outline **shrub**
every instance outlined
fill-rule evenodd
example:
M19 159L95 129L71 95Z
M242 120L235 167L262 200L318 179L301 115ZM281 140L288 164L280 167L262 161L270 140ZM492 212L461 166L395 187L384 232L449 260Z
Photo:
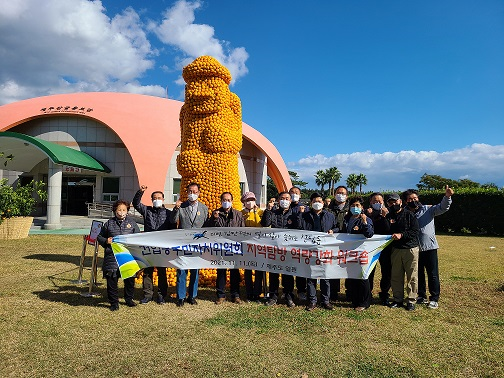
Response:
M41 181L32 181L26 185L17 185L15 189L7 183L8 179L0 179L0 223L7 218L18 216L29 216L35 208L37 202L37 198L43 201L47 199L47 192L42 188L46 185Z

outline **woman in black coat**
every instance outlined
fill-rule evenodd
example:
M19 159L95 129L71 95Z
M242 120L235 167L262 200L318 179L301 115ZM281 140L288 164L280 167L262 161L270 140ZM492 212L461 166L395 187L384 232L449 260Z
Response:
M107 221L103 226L97 238L99 244L105 249L102 269L104 277L107 282L107 296L110 303L110 310L115 311L119 309L118 290L118 280L120 275L119 268L111 247L112 239L115 236L136 233L140 231L138 226L134 220L127 216L130 206L130 202L123 200L118 200L113 205L113 211L115 216ZM130 307L137 306L133 299L134 291L135 277L124 279L124 294L126 305Z

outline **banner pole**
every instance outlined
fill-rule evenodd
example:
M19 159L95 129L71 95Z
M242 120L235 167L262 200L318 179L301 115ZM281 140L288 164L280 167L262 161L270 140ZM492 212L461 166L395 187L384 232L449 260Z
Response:
M88 235L83 235L83 242L80 260L78 277L77 280L73 280L72 283L79 284L83 284L87 282L86 280L82 280L83 271L84 267L85 256L87 247L87 241Z

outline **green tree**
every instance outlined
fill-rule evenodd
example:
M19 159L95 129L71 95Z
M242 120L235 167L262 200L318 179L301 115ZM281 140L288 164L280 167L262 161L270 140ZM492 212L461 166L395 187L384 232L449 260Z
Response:
M318 170L314 176L315 178L315 182L318 187L319 185L321 189L320 190L322 195L324 195L324 187L327 183L325 171L323 170Z
M349 174L346 180L346 185L350 191L351 194L355 193L355 190L358 185L359 185L358 181L358 177L356 174L352 173L350 174Z
M359 191L362 195L362 186L368 185L367 184L367 178L363 173L359 173L361 174L357 175L357 182L359 186Z
M292 185L295 186L299 187L300 189L304 189L308 183L309 182L303 181L302 181L297 173L293 171L288 171L290 177L292 182Z
M334 191L335 183L339 181L341 179L342 175L340 171L339 171L337 167L333 167L329 168L325 171L329 182L330 188L329 192L332 197L334 195Z
M278 191L274 182L272 178L268 176L267 179L267 201L271 198L276 198L278 193Z

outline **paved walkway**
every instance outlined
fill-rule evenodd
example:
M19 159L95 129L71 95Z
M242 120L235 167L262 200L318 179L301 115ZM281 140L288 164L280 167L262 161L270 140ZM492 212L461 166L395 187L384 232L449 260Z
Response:
M108 218L104 219L100 218L89 218L85 216L63 215L62 214L61 219L62 228L57 230L47 230L43 229L43 225L46 221L46 217L35 217L31 228L29 232L30 235L41 234L62 234L85 235L89 234L91 226L93 220L97 220L105 222ZM139 224L140 229L143 230L143 225Z

